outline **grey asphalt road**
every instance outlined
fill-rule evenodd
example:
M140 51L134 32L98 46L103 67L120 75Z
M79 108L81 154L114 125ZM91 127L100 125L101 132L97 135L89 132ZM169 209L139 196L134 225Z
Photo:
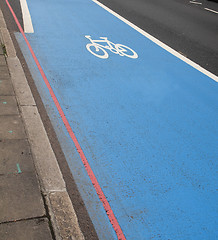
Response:
M177 51L181 53L198 64L218 76L218 14L209 11L204 8L207 8L218 12L218 1L196 0L192 1L186 0L109 0L99 0L100 2L139 27Z

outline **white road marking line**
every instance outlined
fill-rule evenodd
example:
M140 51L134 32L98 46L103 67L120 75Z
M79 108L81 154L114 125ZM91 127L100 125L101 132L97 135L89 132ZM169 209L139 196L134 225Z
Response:
M202 5L202 3L193 1L190 1L190 3Z
M144 36L152 41L170 53L177 57L191 66L209 77L215 81L218 82L218 76L215 75L189 59L185 57L184 56L173 49L160 41L148 33L138 27L134 24L129 21L118 14L101 3L96 0L91 0L119 19L124 22L131 27L140 33Z
M205 10L218 14L218 12L211 9L205 8L204 7Z
M34 31L31 18L30 14L26 0L20 0L20 4L21 6L23 19L24 25L24 32L27 33L34 33Z

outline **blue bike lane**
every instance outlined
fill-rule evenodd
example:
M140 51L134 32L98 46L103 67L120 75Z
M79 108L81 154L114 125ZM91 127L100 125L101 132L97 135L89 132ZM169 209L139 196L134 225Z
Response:
M216 176L218 152L217 143L218 96L216 82L166 51L91 1L87 0L65 0L61 1L33 0L28 2L35 33L26 35L73 130L94 173L127 239L217 239L217 180ZM21 34L17 33L16 36L30 69L42 99L53 125L75 180L100 239L116 239L117 237L108 219L105 211L85 170L78 153L61 120L43 80L35 66ZM111 42L126 45L138 54L138 58L134 59L119 55L107 50L109 56L106 60L99 58L87 51L86 45L90 42L85 35L90 35L92 39L98 40L102 37L107 37Z

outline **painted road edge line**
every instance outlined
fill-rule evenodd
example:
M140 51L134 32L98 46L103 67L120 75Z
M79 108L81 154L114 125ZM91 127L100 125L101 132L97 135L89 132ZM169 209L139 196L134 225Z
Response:
M72 239L85 240L78 223L78 219L67 191L65 183L56 158L50 143L32 94L25 75L21 64L18 58L9 32L5 23L4 17L0 8L0 33L1 41L5 44L7 51L7 55L6 59L16 97L21 114L22 119L25 125L25 130L27 134L27 140L30 145L36 171L40 185L40 189L45 200L51 220L51 224L55 235L56 240L60 240L72 238ZM18 174L22 172L19 164L17 164L17 172ZM63 220L65 224L63 226ZM46 170L50 169L50 171Z
M25 0L20 0L20 2L22 13L24 25L24 32L27 33L34 33L34 29L33 28L31 17L27 3L27 1Z
M113 228L119 240L126 240L125 236L114 214L112 209L97 180L82 149L69 123L59 103L43 70L25 34L12 8L8 0L5 0L6 4L7 4L10 11L26 43L37 66L44 81L48 89L54 103L67 130L80 156L82 162L93 185L99 198L102 203L106 213Z
M115 12L106 6L96 0L91 0L95 3L119 19L134 29L144 36L149 39L156 44L170 53L188 64L194 68L201 72L215 81L218 82L218 76L210 72L194 62L181 54L156 38L151 35L140 28L126 19Z
M202 3L193 1L190 1L190 3L195 4L202 5Z
M218 12L208 8L204 8L205 10L218 14Z

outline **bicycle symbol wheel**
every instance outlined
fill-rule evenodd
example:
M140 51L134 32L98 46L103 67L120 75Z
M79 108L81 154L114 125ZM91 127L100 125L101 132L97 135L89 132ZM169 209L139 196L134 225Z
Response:
M86 45L87 50L95 56L103 59L107 59L109 56L107 52L102 48L94 44L90 43Z
M135 51L128 47L124 45L120 44L116 44L116 48L118 51L120 55L121 56L125 56L130 58L134 58L134 59L138 58L138 55Z

